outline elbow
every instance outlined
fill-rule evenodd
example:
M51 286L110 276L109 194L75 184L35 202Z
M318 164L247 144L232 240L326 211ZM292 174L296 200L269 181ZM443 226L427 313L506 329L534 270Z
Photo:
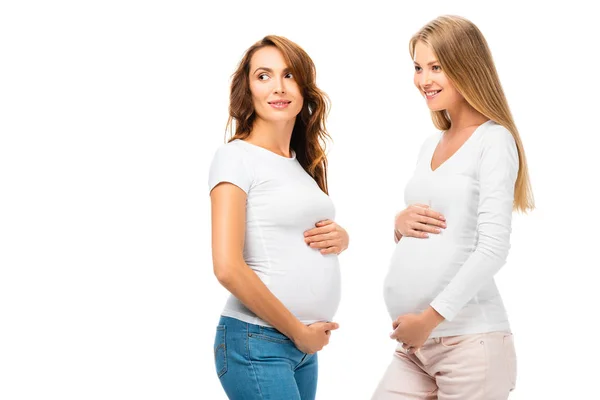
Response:
M506 263L508 256L508 249L504 248L498 248L492 249L484 247L480 247L478 252L486 259L488 260L488 265L493 266L494 269L498 269L502 267Z
M214 274L217 279L222 286L227 287L231 280L231 273L225 268L218 268L215 266L214 270Z
M478 244L477 249L483 256L498 263L503 264L505 263L509 253L510 247L509 234L504 235L491 236L481 235L480 240Z
M237 274L235 272L237 263L235 261L228 258L218 258L213 260L213 271L215 276L221 285L226 288L230 286L234 278Z

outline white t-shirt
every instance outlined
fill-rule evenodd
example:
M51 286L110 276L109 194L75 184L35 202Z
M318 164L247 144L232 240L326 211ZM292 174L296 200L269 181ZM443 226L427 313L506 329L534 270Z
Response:
M429 234L429 238L403 237L396 245L384 286L384 297L390 316L394 319L406 313L418 313L431 306L446 319L429 336L436 337L510 330L509 324L503 303L493 277L505 263L509 251L514 192L514 188L519 166L519 158L514 138L508 130L491 120L478 127L457 152L435 170L431 170L431 159L442 134L438 132L427 139L422 146L414 174L406 186L404 195L406 206L416 203L427 204L446 218L447 227L439 234Z
M310 248L304 241L304 231L315 227L316 222L327 219L334 219L335 211L332 201L319 187L313 178L305 171L292 153L292 158L283 157L263 148L241 140L235 140L220 147L215 154L209 173L209 192L220 182L229 182L239 187L247 193L245 242L243 254L245 262L259 277L273 294L304 324L332 320L340 301L340 272L337 254L323 255L316 249ZM265 326L271 326L255 315L232 295L228 300L222 314L250 323Z

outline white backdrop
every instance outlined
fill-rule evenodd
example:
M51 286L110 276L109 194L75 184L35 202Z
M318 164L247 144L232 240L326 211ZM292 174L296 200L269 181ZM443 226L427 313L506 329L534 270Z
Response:
M337 209L337 221L349 231L352 245L340 258L343 272L343 297L336 320L341 326L321 354L318 399L368 399L389 361L395 344L387 337L391 326L382 297L383 279L393 247L392 218L402 206L402 190L412 172L421 141L434 130L426 106L412 84L412 64L407 50L409 37L427 21L446 13L465 16L477 24L488 40L525 147L538 208L527 217L515 213L510 258L497 279L509 313L518 352L518 384L511 399L589 399L595 397L598 352L593 321L597 318L598 220L598 63L596 15L580 1L563 2L560 6L522 2L437 1L417 2L264 2L123 1L2 2L0 14L0 399L225 399L213 365L214 328L227 295L212 274L210 247L210 208L207 187L208 166L216 148L223 142L227 116L229 79L246 48L267 34L281 34L300 44L316 62L319 86L331 96L332 110L327 124L335 142L329 147L330 191Z

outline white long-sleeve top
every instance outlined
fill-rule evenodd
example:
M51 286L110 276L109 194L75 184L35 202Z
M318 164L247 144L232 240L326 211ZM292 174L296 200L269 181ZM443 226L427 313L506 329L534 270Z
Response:
M511 330L501 297L493 277L505 263L509 250L515 183L519 166L519 158L514 138L506 128L490 120L479 126L455 153L435 170L431 170L431 160L435 149L443 134L439 132L427 138L421 149L414 174L406 186L404 195L406 206L416 203L428 204L432 209L445 215L447 226L440 234L430 234L428 239L404 237L397 243L384 284L384 297L390 316L394 319L403 314L420 312L431 306L446 319L429 336L436 337Z

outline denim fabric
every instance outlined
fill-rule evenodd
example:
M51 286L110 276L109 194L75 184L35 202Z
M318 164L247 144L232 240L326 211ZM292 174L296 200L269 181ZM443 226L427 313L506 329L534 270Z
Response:
M315 400L318 370L317 354L307 354L300 351L290 339L275 329L251 324L232 318L222 316L217 327L214 348L216 372L229 399L238 400Z

